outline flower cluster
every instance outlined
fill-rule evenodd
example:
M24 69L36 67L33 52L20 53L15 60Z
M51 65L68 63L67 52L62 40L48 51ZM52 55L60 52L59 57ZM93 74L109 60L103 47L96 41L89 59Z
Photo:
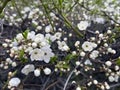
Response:
M76 2L73 0L64 0L60 0L62 4L57 8L57 5L52 4L58 4L58 2L55 3L54 0L49 1L53 3L48 5L43 2L38 3L39 0L33 0L34 6L30 1L30 6L22 7L22 5L19 12L18 15L10 3L10 8L11 12L5 8L4 14L5 13L3 21L9 21L9 27L14 26L19 30L21 28L25 30L24 32L18 33L11 39L4 39L1 46L5 52L5 57L0 58L0 71L8 74L4 75L8 77L4 80L6 82L3 88L6 89L14 90L18 88L26 89L26 86L35 86L42 90L47 90L60 89L64 90L75 87L75 90L94 90L92 89L108 90L118 85L120 81L120 60L119 37L120 35L116 35L120 33L119 29L120 15L119 13L120 7L117 7L120 2L117 0L106 0L106 3L102 0L90 0L86 2L85 0L79 0ZM65 8L69 5L73 5L70 9L74 8L71 12L69 8ZM40 3L41 7L43 4L43 8L38 7ZM64 6L64 10L62 10L62 6ZM79 9L78 13L75 9ZM2 34L0 32L0 40ZM47 10L48 7L51 10ZM64 15L63 13L68 13ZM73 3L70 4L70 1ZM50 8L54 8L53 10ZM2 76L1 72L0 76ZM42 10L45 9L45 11Z

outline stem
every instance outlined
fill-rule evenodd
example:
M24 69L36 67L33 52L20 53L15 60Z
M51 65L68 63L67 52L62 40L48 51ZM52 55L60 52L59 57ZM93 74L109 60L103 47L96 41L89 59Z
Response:
M23 20L21 12L20 12L18 7L17 6L16 2L14 0L12 3L13 7L15 7L21 19Z
M74 72L76 68L76 66L74 70L72 70L72 71L69 75L65 83L63 90L66 90L67 85L70 79Z
M79 31L77 27L73 27L73 26L70 21L66 18L66 16L62 13L61 12L54 2L53 0L52 0L54 5L57 10L59 14L58 15L60 14L62 18L62 21L66 21L64 22L70 27L68 28L72 28L72 29L79 37L83 37L83 34L79 32ZM61 19L61 18L60 17L60 19Z
M1 14L3 10L6 6L9 1L12 1L10 0L5 0L5 1L0 8L0 14Z
M51 21L52 21L49 15L49 13L46 6L43 2L44 1L40 0L44 9L46 14L45 13L46 17L48 17L50 23L54 31L54 26Z
M59 81L58 80L48 86L45 90L49 90L49 88L50 88L58 83Z
M2 90L5 90L8 84L10 79L8 79L5 84L2 88ZM16 74L18 70L17 70L13 72L13 76L15 76L15 74Z
M69 26L70 28L71 26L72 30L78 34L78 36L83 37L83 36L84 35L79 32L77 27L73 27L70 21L62 14L63 19L64 19Z

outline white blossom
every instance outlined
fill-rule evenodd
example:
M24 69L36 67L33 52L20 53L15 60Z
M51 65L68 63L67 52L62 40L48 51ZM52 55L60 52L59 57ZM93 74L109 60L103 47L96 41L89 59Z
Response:
M108 78L110 82L114 82L114 80L115 80L113 76L109 76Z
M82 45L83 50L86 51L91 51L98 46L97 45L97 44L91 42L85 41Z
M54 56L54 53L53 53L51 48L47 46L43 47L41 49L43 53L42 60L43 58L44 62L49 63L50 62L50 58Z
M91 52L93 53L90 54L90 58L93 59L97 58L99 53L99 51L95 50Z
M32 45L33 48L36 48L37 47L37 43L35 42L33 42Z
M99 83L98 82L97 80L93 80L93 82L95 85Z
M81 21L81 22L77 24L77 26L79 29L80 30L86 30L86 29L88 26L89 25L87 21Z
M45 37L44 39L44 35L39 33L40 34L35 35L35 37L33 39L34 42L39 43L43 41L44 41Z
M85 52L82 51L80 54L80 56L84 57L85 56Z
M37 48L33 49L30 53L30 57L31 61L35 61L34 60L38 61L42 61L42 56L43 58L44 52L40 49Z
M32 51L34 49L31 47L29 47L25 49L25 52L29 52L28 53Z
M48 34L45 35L45 37L46 39L52 41L53 43L56 39L56 37L48 33Z
M45 75L47 75L51 74L51 69L46 67L43 71L44 71Z
M12 87L16 87L20 84L21 80L19 78L15 77L13 78L11 78L9 82L9 85Z
M17 34L16 38L19 42L20 41L24 38L22 34L23 33L18 33L20 34Z
M34 71L34 75L37 77L40 76L40 69L35 69Z
M77 87L76 90L81 90L81 88L79 87Z
M51 32L52 28L52 27L53 26L49 25L45 27L45 32L47 33Z
M110 61L106 61L105 64L110 67L112 64L112 62Z
M83 63L86 65L92 65L91 61L88 59Z
M74 45L75 47L79 47L80 41L76 41Z
M62 51L68 51L69 49L68 45L63 41L62 42L58 41L57 43L58 45L58 49L60 49Z
M57 31L54 35L54 36L56 39L60 39L60 38L62 35L62 33L58 32Z
M35 68L33 64L27 64L29 65L25 65L23 69L22 68L21 73L25 74L26 75L27 75L31 72L33 72Z
M32 40L35 36L35 32L33 31L29 32L28 31L27 39L31 39Z

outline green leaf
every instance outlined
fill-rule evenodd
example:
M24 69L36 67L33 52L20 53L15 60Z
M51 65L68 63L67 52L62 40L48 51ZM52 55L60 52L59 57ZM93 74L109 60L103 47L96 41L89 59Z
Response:
M19 60L23 63L24 63L28 61L24 56L25 53L24 50L20 50L19 53Z
M60 8L61 9L62 9L62 5L64 0L58 0Z
M5 16L3 12L0 14L0 18L3 18Z
M119 57L116 61L116 64L120 66L120 59Z
M77 57L75 56L77 55L69 54L65 57L65 61L69 62L71 59L75 59Z
M59 58L56 56L52 57L51 56L50 63L54 64L57 60Z
M23 36L26 40L28 35L29 30L26 30L26 31L22 33Z

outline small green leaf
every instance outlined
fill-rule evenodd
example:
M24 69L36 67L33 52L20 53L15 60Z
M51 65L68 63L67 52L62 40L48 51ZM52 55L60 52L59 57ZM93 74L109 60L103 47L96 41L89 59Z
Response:
M54 64L57 60L59 58L56 56L52 57L51 56L50 63Z
M20 50L19 53L19 60L23 63L27 62L28 61L24 56L25 52L24 54L24 50Z
M70 60L76 58L76 56L77 55L69 54L65 57L65 61L69 62Z
M120 66L120 59L119 57L116 61L116 64Z
M27 38L27 37L29 30L26 30L26 31L22 33L23 36L26 40Z

